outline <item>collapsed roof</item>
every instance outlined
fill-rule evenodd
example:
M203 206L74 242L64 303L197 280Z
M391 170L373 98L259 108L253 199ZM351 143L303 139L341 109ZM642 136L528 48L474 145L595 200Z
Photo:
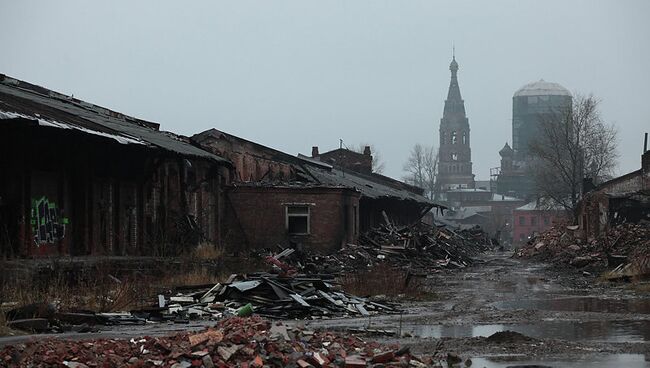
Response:
M225 163L229 161L192 145L181 136L159 130L159 124L142 120L129 116L38 86L0 74L0 124L14 123L51 128L65 129L102 137L113 140L121 144L139 145L153 149L159 149L183 156L190 156Z

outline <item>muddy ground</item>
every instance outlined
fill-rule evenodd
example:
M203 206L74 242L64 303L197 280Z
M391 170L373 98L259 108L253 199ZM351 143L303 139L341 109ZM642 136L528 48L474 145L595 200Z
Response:
M457 352L464 358L471 357L474 367L503 367L532 364L556 367L650 367L650 293L636 290L625 284L617 285L602 285L592 276L513 258L510 253L489 253L479 257L475 265L463 270L432 275L427 279L434 296L432 301L406 303L403 315L376 316L369 318L298 321L293 322L316 328L343 330L355 329L388 330L392 335L368 335L364 338L409 345L414 353ZM143 326L121 326L95 333L55 335L60 338L131 337L141 335L160 335L184 329L199 329L213 323L204 321L183 325L155 324ZM31 337L16 336L0 338L0 345L15 343ZM514 331L520 334L501 334L488 338L499 331Z
M473 267L457 272L434 275L429 280L437 301L410 304L407 308L408 313L401 316L377 317L365 319L310 322L306 325L333 328L367 327L392 330L403 337L377 337L382 341L395 342L411 346L413 351L423 353L455 351L466 357L472 357L475 366L502 367L520 364L546 364L550 366L601 366L650 367L650 294L636 291L628 285L601 284L594 277L577 272L512 258L510 253L492 253L481 256ZM486 338L497 332L507 330L522 333Z

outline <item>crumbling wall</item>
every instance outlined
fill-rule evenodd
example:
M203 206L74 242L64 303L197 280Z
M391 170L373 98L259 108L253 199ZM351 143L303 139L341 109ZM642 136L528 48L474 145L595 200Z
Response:
M274 181L287 181L295 176L295 167L284 159L279 152L252 142L211 129L202 133L193 136L192 140L198 144L201 148L220 156L228 159L234 164L234 181L239 182Z
M372 174L372 157L370 148L366 145L364 152L360 153L347 149L337 149L320 154L319 154L316 146L312 151L312 157L328 164L338 167L342 167L348 170L366 174Z

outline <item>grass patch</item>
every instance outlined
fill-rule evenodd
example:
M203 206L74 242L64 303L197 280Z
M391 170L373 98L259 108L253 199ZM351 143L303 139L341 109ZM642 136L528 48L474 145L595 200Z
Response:
M222 249L215 246L211 243L204 242L195 247L190 254L189 258L199 261L214 261L222 259L224 255Z
M212 284L225 280L230 273L226 271L218 257L219 253L205 247L190 255L178 258L158 259L150 259L146 261L131 261L124 263L101 259L86 263L82 262L73 263L55 260L35 266L24 263L25 267L14 267L14 270L0 273L0 336L14 333L6 326L5 313L12 308L37 303L52 303L61 310L89 310L97 312L112 312L127 311L155 304L157 294L168 292L178 286L184 286Z
M340 280L343 290L349 293L360 296L369 296L384 295L390 299L432 300L435 299L435 295L431 289L424 278L409 274L408 272L390 267L389 265L381 264L369 270L342 276Z

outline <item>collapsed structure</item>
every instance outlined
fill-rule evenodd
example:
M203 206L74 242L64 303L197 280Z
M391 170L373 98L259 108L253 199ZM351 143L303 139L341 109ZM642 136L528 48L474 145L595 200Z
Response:
M650 152L647 148L647 134L641 161L641 168L603 183L583 195L578 207L578 222L584 238L597 237L606 232L611 227L626 223L637 223L641 221L650 221Z
M558 263L567 263L575 267L592 271L600 271L606 268L614 269L604 277L611 280L647 278L650 274L650 153L647 149L647 135L640 169L603 183L584 194L578 205L578 224L571 226L556 225L540 235L531 239L517 254L524 257L536 257Z
M7 257L57 255L161 256L178 254L201 242L208 242L234 253L276 246L298 245L324 253L357 241L360 232L382 223L384 214L397 224L413 224L436 205L423 196L421 189L372 172L369 148L356 172L339 165L321 161L319 157L295 156L213 129L190 138L159 130L161 126L0 74L0 254Z

